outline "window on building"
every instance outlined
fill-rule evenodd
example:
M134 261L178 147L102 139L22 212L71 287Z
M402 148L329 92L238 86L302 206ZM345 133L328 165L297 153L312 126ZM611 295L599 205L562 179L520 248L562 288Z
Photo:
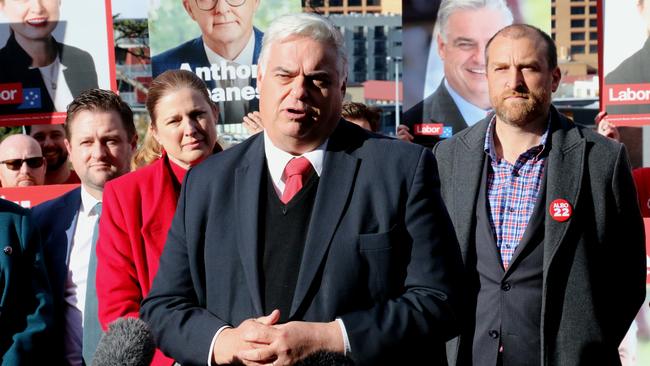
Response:
M589 6L589 13L592 14L597 14L597 6Z
M555 28L556 26L555 20L553 18L551 21L551 28Z
M585 54L585 46L583 45L572 45L571 48L571 54Z
M381 5L381 0L367 0L367 2L366 2L368 6L376 6Z
M552 6L551 9L551 15L555 15L555 10L556 10L555 6Z
M377 26L375 27L374 28L374 37L377 39L384 39L386 38L386 34L385 29L383 26Z
M571 32L571 40L574 41L578 41L585 40L585 33L583 32Z
M571 26L571 28L581 28L585 26L585 20L583 19L572 19L570 24Z
M570 12L573 15L585 14L585 7L583 6L572 6Z
M556 36L555 32L552 32L551 37L555 42Z
M597 18L593 18L595 19L589 19L589 26L592 27L597 27L598 25Z
M366 62L365 58L358 58L354 61L353 68L354 72L364 72L365 74L366 68Z
M598 38L598 32L592 32L588 33L590 34L590 40L597 40Z
M341 6L343 5L343 1L341 0L329 0L329 5L332 6Z
M593 54L597 54L598 52L598 45L595 45L593 44L589 46L589 53Z
M361 6L361 0L348 0L348 5L351 6Z

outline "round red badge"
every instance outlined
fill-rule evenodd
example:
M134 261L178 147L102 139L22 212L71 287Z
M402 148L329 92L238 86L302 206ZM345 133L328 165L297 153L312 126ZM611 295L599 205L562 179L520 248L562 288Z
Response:
M549 209L549 213L551 217L555 220L559 222L564 222L570 219L572 215L573 210L571 204L567 201L563 199L556 199L551 202Z

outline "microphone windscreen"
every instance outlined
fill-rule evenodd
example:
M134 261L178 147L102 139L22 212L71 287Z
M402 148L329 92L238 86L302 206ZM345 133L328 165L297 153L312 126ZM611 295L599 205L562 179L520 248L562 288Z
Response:
M120 318L111 323L106 333L102 336L95 353L92 364L94 366L121 366L125 365L134 366L149 366L154 355L156 349L154 340L147 324L139 318L127 317L129 318Z

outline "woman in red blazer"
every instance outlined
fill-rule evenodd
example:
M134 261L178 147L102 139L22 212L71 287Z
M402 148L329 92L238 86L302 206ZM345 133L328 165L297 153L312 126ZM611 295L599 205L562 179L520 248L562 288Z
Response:
M96 284L99 308L99 319L103 329L107 329L108 324L120 317L139 317L140 302L148 293L158 269L159 261L176 207L185 171L211 154L217 145L215 125L218 113L208 94L205 84L193 73L181 70L170 70L157 77L151 84L146 105L152 121L148 132L160 146L161 156L148 166L115 179L104 186L99 238L96 249L97 261ZM170 365L174 362L157 350L152 365Z

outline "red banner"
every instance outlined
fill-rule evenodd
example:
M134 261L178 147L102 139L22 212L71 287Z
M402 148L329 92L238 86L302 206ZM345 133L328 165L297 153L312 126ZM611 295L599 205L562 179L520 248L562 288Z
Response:
M48 185L25 187L0 188L0 198L11 201L25 208L31 208L41 203L58 197L79 186L78 184L63 184L59 185Z
M646 243L646 257L647 271L646 269L647 277L647 283L650 284L650 218L644 218L645 229Z
M605 84L605 92L603 97L607 105L641 105L650 104L650 83L644 83L642 84Z

